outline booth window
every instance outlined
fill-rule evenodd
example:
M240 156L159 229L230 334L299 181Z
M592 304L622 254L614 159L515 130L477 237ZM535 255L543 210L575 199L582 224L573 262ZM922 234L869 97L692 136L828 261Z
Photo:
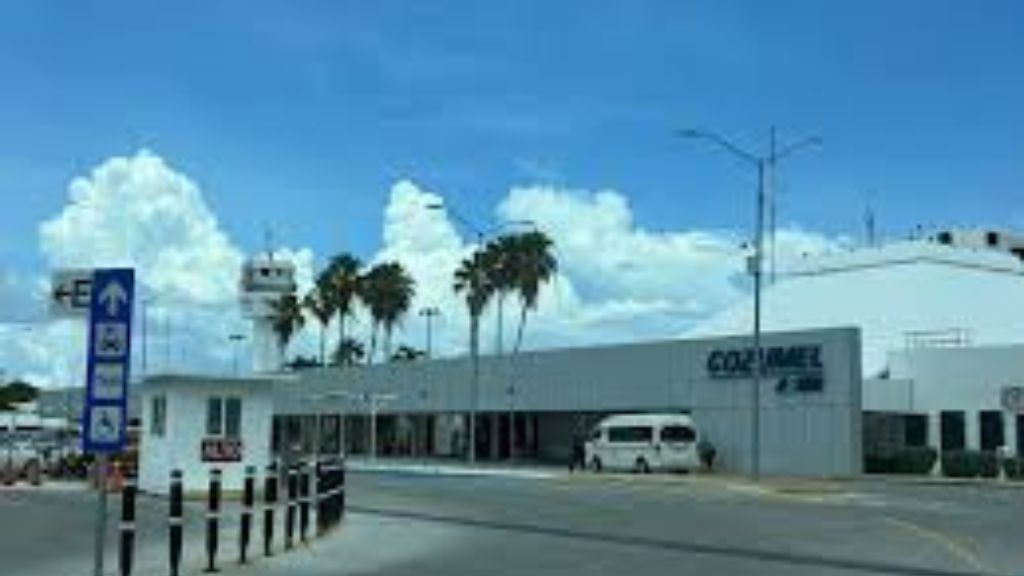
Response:
M980 449L984 451L994 451L1004 444L1003 414L999 411L980 411L979 416L980 440Z
M152 396L151 404L150 435L154 437L164 437L166 429L166 396L162 395Z
M210 397L207 402L207 414L206 435L209 437L221 436L223 433L223 399L219 397Z
M211 437L218 437L239 438L241 434L242 400L237 397L209 397L207 403L207 415L206 436Z
M241 399L236 397L228 397L225 402L225 435L229 438L240 438L241 434L241 426L242 404Z
M963 450L965 447L965 416L963 411L944 411L940 413L941 436L941 451L950 451Z

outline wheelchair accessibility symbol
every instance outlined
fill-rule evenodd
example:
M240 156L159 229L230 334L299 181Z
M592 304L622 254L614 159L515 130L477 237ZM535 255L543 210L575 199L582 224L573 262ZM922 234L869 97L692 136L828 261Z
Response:
M124 357L127 349L127 327L124 323L104 322L100 322L95 325L94 353L97 358L117 358Z
M120 408L116 406L95 406L90 408L89 431L89 438L90 442L98 444L110 444L120 442L122 416Z

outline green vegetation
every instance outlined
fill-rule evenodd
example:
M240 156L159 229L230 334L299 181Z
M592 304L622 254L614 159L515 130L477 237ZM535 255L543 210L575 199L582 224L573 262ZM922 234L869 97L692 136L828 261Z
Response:
M930 473L938 457L937 451L930 447L891 447L893 448L879 450L873 453L865 455L865 472L879 474L902 474L921 475Z
M956 478L975 478L979 477L992 478L997 477L999 465L995 452L972 450L944 452L942 458L942 469L945 476Z
M17 380L4 385L0 385L0 410L12 410L14 404L34 401L37 397L38 391L35 387L24 381Z

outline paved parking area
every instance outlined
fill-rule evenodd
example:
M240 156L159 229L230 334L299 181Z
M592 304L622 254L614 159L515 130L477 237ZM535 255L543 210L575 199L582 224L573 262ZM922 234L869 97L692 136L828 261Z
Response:
M742 479L614 475L470 476L362 471L349 475L349 516L342 530L295 552L241 568L234 565L237 529L232 523L224 529L225 573L250 575L433 574L747 574L899 574L929 576L969 574L1021 574L1024 560L1018 529L1024 514L1024 491L983 486L921 485L875 482L771 482L754 485ZM90 565L93 495L82 490L0 491L0 518L19 518L0 526L3 575L79 574ZM140 574L166 574L165 501L145 498L140 504ZM193 503L189 510L189 574L200 574L202 554L202 507ZM114 568L114 539L110 537L109 566Z

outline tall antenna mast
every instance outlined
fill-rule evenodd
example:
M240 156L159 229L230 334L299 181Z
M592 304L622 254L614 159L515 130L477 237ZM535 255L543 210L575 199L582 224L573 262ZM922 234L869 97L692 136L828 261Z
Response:
M274 244L273 231L272 226L267 222L264 229L264 237L265 247L269 261L273 262L274 257L274 253L273 242Z
M867 246L874 246L876 243L876 215L869 197L866 203L864 216L864 220L866 239Z
M777 196L776 163L777 148L776 139L776 129L774 125L770 127L770 156L768 180L769 188L769 236L770 284L774 284L776 280L777 246L776 236L777 228Z

